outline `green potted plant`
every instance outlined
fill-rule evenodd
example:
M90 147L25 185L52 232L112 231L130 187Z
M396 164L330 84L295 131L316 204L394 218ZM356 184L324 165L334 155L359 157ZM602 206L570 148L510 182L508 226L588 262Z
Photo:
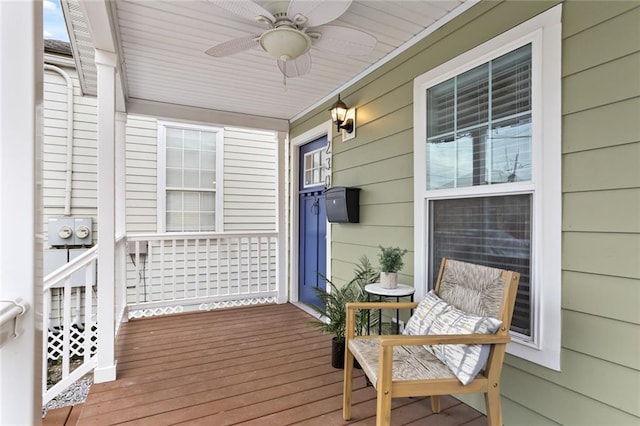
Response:
M379 255L380 271L381 269L380 278L380 283L383 288L397 288L398 281L397 277L397 273L404 266L403 257L408 251L405 249L401 249L398 247L386 247L380 246L381 251Z
M344 368L345 337L346 327L346 304L350 302L359 302L366 301L366 294L363 288L368 284L376 282L380 276L367 258L363 256L354 270L354 278L342 286L337 286L325 276L321 277L328 283L328 291L322 288L315 287L314 289L321 305L310 304L311 308L321 317L308 322L325 334L333 334L332 343L332 366L336 368ZM367 316L359 313L356 316L356 332L362 335L367 325Z

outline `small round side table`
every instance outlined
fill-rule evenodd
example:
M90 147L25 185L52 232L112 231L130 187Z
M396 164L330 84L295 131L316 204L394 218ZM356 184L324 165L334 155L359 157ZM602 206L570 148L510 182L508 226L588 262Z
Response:
M367 294L367 300L371 301L371 295L378 296L378 301L383 301L383 298L395 298L398 303L402 297L410 297L411 302L413 302L413 296L415 292L415 288L411 286L403 284L398 284L397 288L390 289L382 287L380 283L374 283L365 286L365 291ZM378 310L378 334L382 334L381 310ZM399 334L399 309L396 309L396 333ZM367 331L370 331L370 316L368 316Z

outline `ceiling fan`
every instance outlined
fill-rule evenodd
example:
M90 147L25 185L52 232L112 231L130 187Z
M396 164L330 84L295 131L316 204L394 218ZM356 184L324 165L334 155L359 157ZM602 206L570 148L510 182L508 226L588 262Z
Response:
M368 55L376 45L375 37L356 29L325 24L339 18L351 6L352 0L299 0L267 2L264 7L250 0L209 0L214 4L241 17L257 22L267 28L263 32L221 43L208 49L205 53L214 57L221 57L231 55L258 46L275 58L278 66L283 75L290 78L307 74L311 68L311 56L309 52L312 46L322 50L349 56Z

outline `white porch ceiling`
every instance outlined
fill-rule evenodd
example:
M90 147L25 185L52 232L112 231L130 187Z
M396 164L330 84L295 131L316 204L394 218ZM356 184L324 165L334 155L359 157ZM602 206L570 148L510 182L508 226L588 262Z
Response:
M469 7L463 0L432 1L426 0L384 1L379 0L355 1L340 18L329 24L359 29L372 35L378 40L375 49L368 56L346 57L311 48L312 66L310 74L286 80L286 88L275 60L258 47L225 58L214 58L204 54L205 50L221 42L262 32L261 26L232 14L205 0L178 0L162 1L140 0L116 0L109 4L115 37L123 65L125 95L130 102L139 101L188 106L224 112L290 120L331 97L356 77L362 75L393 56L454 15ZM267 9L273 1L255 1ZM72 36L85 42L81 33ZM83 26L76 23L72 27L82 30ZM96 28L88 31L95 37ZM70 18L78 20L77 13ZM77 0L67 0L70 5Z

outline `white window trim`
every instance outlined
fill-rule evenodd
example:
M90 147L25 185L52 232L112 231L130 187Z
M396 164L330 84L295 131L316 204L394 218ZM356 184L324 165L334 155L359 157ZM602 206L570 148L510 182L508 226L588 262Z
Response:
M533 198L534 204L532 258L532 271L535 281L531 287L534 332L530 343L514 337L507 350L511 354L555 370L560 370L561 333L561 239L562 235L561 136L561 25L562 5L558 5L504 33L416 78L414 82L414 165L415 283L425 283L415 289L419 301L427 292L427 266L428 219L427 202L436 198L426 190L426 122L426 88L441 82L528 43L532 43L532 85L533 94L532 117L533 182L510 184L507 193L536 191ZM437 198L449 198L453 195L460 196L471 196L481 194L499 194L505 190L500 184L477 188L459 188L437 191Z
M223 180L224 176L223 170L224 134L224 128L179 122L162 121L158 121L157 184L157 233L166 233L166 127L175 127L185 129L212 132L216 132L216 161L215 210L215 232L220 232L224 231L224 212L223 210L224 202L223 198L224 190Z

